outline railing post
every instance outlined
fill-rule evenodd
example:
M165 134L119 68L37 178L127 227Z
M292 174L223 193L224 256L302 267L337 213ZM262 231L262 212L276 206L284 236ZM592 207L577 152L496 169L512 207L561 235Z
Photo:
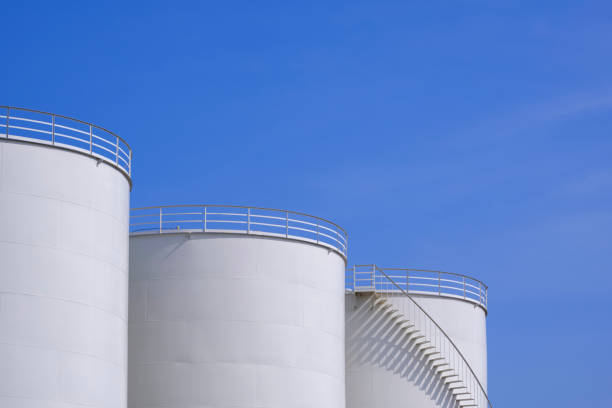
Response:
M247 234L251 233L250 232L250 208L247 208Z
M375 265L372 265L372 275L371 273L372 279L372 286L374 293L376 293L376 289L375 274Z
M89 128L90 144L90 154L94 153L93 152L93 135L92 126L93 125L89 124Z
M316 235L317 245L319 242L319 225L317 222L316 227Z
M116 165L119 165L119 139L120 138L116 137Z
M410 290L409 287L409 278L410 278L409 274L409 270L407 268L406 270L406 291L408 294Z
M55 115L52 114L52 145L56 144L55 143Z
M206 229L207 215L207 208L208 207L204 206L203 211L203 232L206 232L207 228Z
M441 274L442 273L438 272L438 295L442 294L441 293Z
M8 140L9 136L9 130L10 120L9 122L10 114L10 107L7 106L6 121L6 137Z
M346 235L343 235L344 241L344 247L345 251L344 252L347 257L348 253L348 240Z
M465 276L462 277L463 287L463 296L465 300L466 298L466 289Z
M286 238L288 238L289 234L289 213L290 212L286 211Z
M160 206L159 211L159 232L161 235L162 231L163 220L162 215L162 209Z
M132 151L130 148L129 152L128 165L128 174L131 176L132 157Z
M353 265L353 292L356 292L357 290L356 273L356 267L357 266Z

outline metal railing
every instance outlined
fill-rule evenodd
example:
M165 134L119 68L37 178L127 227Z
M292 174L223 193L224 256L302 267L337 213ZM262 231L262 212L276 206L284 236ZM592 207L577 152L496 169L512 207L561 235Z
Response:
M357 265L347 270L346 279L346 287L348 291L363 292L373 291L376 283L380 283L378 279L382 270L402 291L412 294L432 295L462 299L480 305L487 313L488 297L488 287L479 280L465 275L435 270L400 268L371 268L371 265Z
M0 106L0 138L53 146L86 154L108 163L123 172L129 179L131 175L132 159L132 151L127 142L115 134L101 127L77 119L36 110L7 106Z
M341 227L330 221L303 213L277 209L227 205L187 205L183 206L161 206L137 208L131 210L130 219L130 230L131 234L146 233L208 232L250 234L289 238L314 243L328 247L336 251L346 258L348 246L348 235Z
M355 268L369 268L373 282L369 290L384 298L410 321L426 338L445 361L455 375L459 378L470 398L477 407L493 408L478 378L463 355L453 341L428 313L418 304L402 286L397 283L382 269L374 265L356 265ZM398 295L407 298L410 302L392 302ZM355 291L366 291L365 287L359 288Z

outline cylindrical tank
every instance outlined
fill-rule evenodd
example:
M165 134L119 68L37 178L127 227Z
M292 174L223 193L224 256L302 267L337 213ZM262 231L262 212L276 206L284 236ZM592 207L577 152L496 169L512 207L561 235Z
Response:
M173 211L177 223L165 220L174 217L160 210L159 223L156 209L148 211L155 226L148 230L133 233L130 238L129 402L129 408L162 407L172 408L221 407L296 407L343 408L345 404L344 293L345 250L324 237L339 237L316 219L299 218L293 213L233 207L223 210L202 206L184 210L182 216ZM133 216L134 225L148 224L140 221L136 212ZM306 237L303 230L317 231L316 236ZM195 225L183 223L189 216Z
M128 277L129 169L117 165L117 159L97 152L96 144L103 144L102 138L118 144L100 128L64 117L11 108L9 115L2 115L1 123L9 123L9 130L0 128L0 406L17 408L125 408L127 401L127 307ZM129 149L121 141L122 151Z
M399 407L410 401L410 407L455 407L459 399L466 399L460 406L489 407L486 395L487 373L486 319L486 286L475 279L460 275L395 269L385 270L374 267L373 272L365 271L355 273L355 284L350 284L346 296L347 342L347 408Z

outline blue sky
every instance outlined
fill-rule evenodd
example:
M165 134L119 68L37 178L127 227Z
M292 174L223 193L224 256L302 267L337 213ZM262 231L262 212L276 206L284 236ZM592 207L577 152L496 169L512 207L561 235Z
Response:
M141 4L73 2L12 2L2 5L1 103L55 112L99 124L123 136L135 149L132 205L223 203L291 209L332 219L349 230L351 263L436 268L475 276L489 284L489 394L495 406L611 407L612 267L612 5L608 2L516 2L512 1L408 2L363 1L257 2L151 2Z

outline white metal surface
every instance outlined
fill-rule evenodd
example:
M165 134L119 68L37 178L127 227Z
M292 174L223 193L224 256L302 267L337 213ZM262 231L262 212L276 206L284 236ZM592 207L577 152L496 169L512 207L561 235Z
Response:
M463 406L491 407L486 392L486 313L484 307L478 303L439 295L417 295L409 294L380 268L369 265L374 281L370 288L361 287L359 291L347 291L347 399L349 408L370 407L377 403L381 406L394 406L402 400L409 399L414 407Z
M373 295L364 293L347 293L346 298L347 328L346 361L346 387L347 408L409 407L414 408L456 408L453 398L426 361L422 361L414 350L414 346L405 339L401 326L394 326L392 321L378 309L373 307ZM414 342L422 340L416 338Z
M487 391L487 349L486 316L483 309L472 304L445 297L417 295L411 294L412 298L439 324L461 352L482 385L485 392ZM395 305L407 302L404 296L393 297L392 303ZM399 305L399 308L407 308L407 305Z
M131 174L132 154L130 146L121 138L115 134L101 127L76 119L60 115L29 109L5 106L0 106L0 139L15 140L47 145L74 151L92 156L109 164L120 170L129 178Z
M161 234L131 234L130 244L129 408L269 407L274 408L343 408L345 404L344 303L344 279L345 261L342 255L331 248L290 238L240 234L168 232Z
M0 407L39 408L125 408L127 399L127 316L129 183L123 173L88 156L49 146L0 139Z
M271 236L289 238L314 243L328 247L338 252L346 259L348 246L347 233L336 224L328 220L302 213L291 211L265 208L225 205L190 205L178 206L169 206L147 207L131 209L130 229L132 234L173 233L178 231L191 232L213 232Z

